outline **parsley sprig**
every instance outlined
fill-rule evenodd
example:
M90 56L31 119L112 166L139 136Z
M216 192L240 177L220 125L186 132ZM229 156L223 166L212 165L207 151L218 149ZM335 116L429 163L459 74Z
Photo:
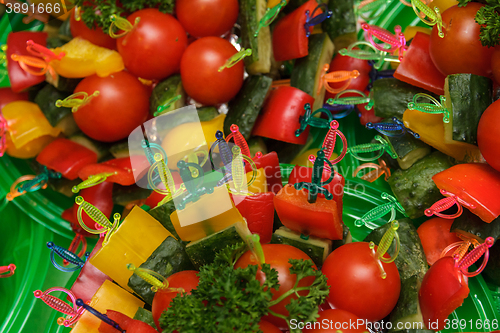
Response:
M485 0L486 3L484 7L480 8L476 14L475 20L480 26L480 39L483 46L493 47L500 44L500 0ZM459 0L459 6L462 7L473 0Z
M328 294L329 287L326 282L326 278L320 271L313 269L313 263L309 260L289 260L292 265L290 272L297 275L297 282L293 288L279 298L273 301L271 289L279 290L278 272L267 264L262 264L260 268L266 277L265 281L262 285L255 277L259 266L251 265L245 268L234 268L234 264L246 250L246 245L241 244L224 249L218 254L214 263L201 267L199 275L199 286L189 294L178 295L174 298L168 311L163 313L159 321L164 333L170 333L176 330L183 333L214 332L220 333L231 332L260 332L258 324L262 316L272 313L269 308L295 293L299 298L291 301L287 306L289 317L274 314L287 320L296 319L300 321L315 321L318 316L318 305L322 303ZM312 285L305 287L299 287L299 282L306 277L315 277Z

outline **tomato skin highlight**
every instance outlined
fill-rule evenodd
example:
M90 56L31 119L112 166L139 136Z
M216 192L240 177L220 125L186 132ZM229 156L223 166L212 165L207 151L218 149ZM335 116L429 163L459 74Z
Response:
M239 91L243 84L244 66L242 60L230 68L226 68L219 73L218 69L223 66L230 57L237 53L236 48L232 45L228 41L218 37L209 36L201 38L189 45L182 57L181 64L181 77L183 86L187 94L200 103L207 105L214 105L227 102L235 96Z
M363 242L357 242L344 245L336 249L328 256L323 265L322 272L328 279L328 284L331 288L327 299L332 307L348 311L363 319L374 321L381 320L389 314L395 306L399 297L401 286L399 273L394 262L389 264L382 263L387 277L382 279L379 267L372 255L372 251L369 247L369 243Z
M133 25L137 17L140 17L140 21L133 30L117 40L117 49L123 59L125 67L133 74L144 79L153 80L159 80L179 72L181 58L187 46L187 37L184 29L181 25L172 15L159 12L157 9L150 8L141 10L134 13L126 19Z
M490 76L491 72L491 58L494 49L482 46L479 36L480 32L480 26L475 21L475 16L477 12L483 5L471 2L464 7L453 6L442 13L444 38L439 37L437 26L433 26L429 47L430 56L435 65L442 74L446 75L461 73L470 73L483 76Z
M194 37L221 36L230 30L236 22L239 12L238 0L176 0L176 14L179 21L189 34Z
M454 233L450 232L450 228L454 221L453 219L446 219L438 217L433 217L418 227L417 232L421 241L423 249L429 265L433 265L436 261L440 259L442 251L449 245L462 240ZM448 255L452 255L451 251Z
M73 37L80 37L87 40L93 44L99 46L114 50L116 49L116 40L111 37L107 34L103 32L101 28L90 29L86 25L82 20L77 21L74 14L70 14L70 27L71 33Z
M478 127L477 136L478 145L481 153L490 166L500 172L500 137L498 134L500 131L500 100L497 100L487 108L481 117ZM499 71L500 69L500 51L499 53Z
M81 107L73 115L78 127L87 135L96 140L106 142L113 142L127 137L135 128L143 123L147 118L149 114L149 92L138 79L128 72L123 71L114 73L107 77L99 77L95 75L90 76L82 80L75 89L75 92L85 92L90 95L97 91L101 93L92 99L88 104Z
M289 272L290 264L288 259L298 259L311 260L309 256L302 251L290 245L278 244L263 244L262 248L264 252L265 262L278 271L278 278L280 286L278 290L272 289L273 295L272 300L276 300L292 288L296 282L296 275ZM248 251L239 258L234 267L237 268L243 268L249 265L257 265L258 261L249 250ZM296 295L292 294L279 303L272 306L270 310L283 315L287 316L288 312L285 307L289 303L292 298L297 299ZM288 327L285 320L270 315L261 318L273 324L282 330ZM299 282L298 287L310 286L315 281L314 277L308 277L303 279ZM265 274L259 269L257 272L257 279L262 283L265 279ZM299 291L299 295L307 295L307 291ZM312 266L316 269L315 265Z

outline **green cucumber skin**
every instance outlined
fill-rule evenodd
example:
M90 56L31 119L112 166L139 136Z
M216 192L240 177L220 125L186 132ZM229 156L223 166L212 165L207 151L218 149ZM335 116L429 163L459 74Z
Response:
M169 236L165 240L150 256L144 263L139 266L140 268L149 269L158 273L166 278L175 273L186 270L193 270L194 268L186 254L183 245L173 237ZM128 286L147 303L151 305L155 294L151 289L151 285L134 273L129 279Z
M481 116L489 105L493 102L493 93L492 80L486 77L470 74L454 74L447 77L449 93L451 98L453 131L452 136L453 140L473 144L477 144L477 129Z
M136 313L133 318L133 319L142 321L143 322L149 325L155 329L156 329L156 325L153 318L152 312L141 307L139 307Z
M486 238L491 236L495 239L500 238L500 217L497 218L490 223L486 223L479 218L479 217L468 210L464 210L464 211L459 217L455 219L450 229L451 232L457 232L471 236L475 238L480 242L483 243Z
M253 128L258 115L263 105L265 99L271 87L272 79L266 76L260 75L252 75L247 78L244 83L242 88L238 93L234 99L229 102L228 107L229 110L224 121L224 132L227 137L231 132L229 127L233 124L238 125L240 132L246 140L249 140Z
M356 32L356 16L354 10L354 1L350 0L329 0L327 3L328 9L332 11L333 13L331 17L322 22L321 27L323 31L327 33L332 41L335 41L336 38L342 35L351 34Z
M404 113L408 107L408 103L412 101L415 94L420 93L426 93L434 97L438 97L432 93L406 83L394 78L386 78L384 79L380 79L373 82L372 94L374 103L374 111L376 116L384 118L391 118L395 116L399 119L402 119Z
M182 96L181 99L172 104L167 110L172 111L184 106L185 106L185 93L182 85L180 73L169 77L156 85L150 97L150 113L152 116L156 112L158 107L164 105L168 101L179 94Z
M322 267L324 259L324 252L322 248L321 251L313 251L312 247L307 246L307 241L302 242L284 237L280 235L273 233L271 241L271 244L283 244L290 245L301 250L309 256L317 267Z
M258 4L259 0L240 0L240 15L239 17L241 29L241 43L242 47L247 49L252 48L252 54L244 58L245 67L249 66L255 62L259 61L259 37L255 37L254 35L258 28L260 20L258 17ZM259 35L261 33L270 34L270 27L264 27L260 29Z
M314 97L315 97L314 88L316 83L315 80L318 66L323 66L325 64L319 64L322 53L324 43L326 38L329 38L325 32L320 34L314 34L309 37L309 54L305 57L297 59L290 79L290 85L301 90Z
M405 279L401 279L401 290L399 298L397 303L395 307L392 311L390 315L390 321L393 325L397 325L397 323L406 321L405 318L412 316L418 317L424 328L423 321L419 307L419 298L418 294L421 281L421 277L414 275Z
M113 193L112 195L114 203L119 205L126 206L128 203L139 200L147 199L152 192L152 190L140 187L134 184L130 186L123 186L116 183L113 187Z
M64 99L70 95L66 93L60 91L53 86L49 84L47 84L38 92L34 100L34 102L38 105L50 124L51 126L55 127L62 119L71 114L71 108L63 107L60 108L55 105L55 102L60 99Z
M180 239L180 238L175 229L171 221L170 217L171 213L172 213L176 210L175 205L173 200L170 200L162 205L149 210L148 213L150 215L162 224L175 238Z
M432 176L452 166L449 157L440 152L435 152L416 162L413 166L406 170L396 170L388 180L390 186L396 197L403 207L410 218L413 219L424 216L424 211L437 201L443 198L439 190L432 180Z
M398 156L398 163L402 169L407 169L412 166L415 162L431 153L431 148L426 144L420 140L416 139L413 135L406 133L402 136L396 136L392 137L388 136L383 136L387 139Z

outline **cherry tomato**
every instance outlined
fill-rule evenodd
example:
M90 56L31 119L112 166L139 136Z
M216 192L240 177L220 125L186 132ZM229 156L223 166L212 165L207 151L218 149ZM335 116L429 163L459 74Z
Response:
M483 156L490 165L498 171L500 171L500 138L498 134L500 130L500 125L499 121L500 117L500 100L497 100L487 108L481 117L478 127L477 139L479 148Z
M184 289L187 294L191 294L191 290L196 289L199 282L198 271L191 270L181 271L182 272L175 273L167 278L169 284L169 288L180 288ZM176 297L178 293L177 291L169 291L168 289L165 291L160 291L156 292L152 304L152 312L153 318L158 329L161 331L159 323L159 319L162 313L169 308L172 299Z
M232 67L226 68L220 72L217 70L233 55L238 51L227 41L218 37L204 37L190 44L182 56L181 65L181 75L182 83L187 94L198 102L208 105L213 105L226 102L233 98L239 91L243 83L243 78L244 66L242 61L238 62Z
M446 247L462 240L454 233L450 232L451 224L452 226L454 220L446 219L438 217L434 217L423 223L417 230L428 264L432 265L440 258L443 251Z
M367 331L365 325L361 324L363 321L357 316L347 311L339 309L329 309L319 313L319 317L315 323L306 324L304 329L301 331L304 333L336 333L340 331L343 333L362 333Z
M236 22L239 11L238 0L176 0L176 14L179 21L189 34L196 37L217 36L221 36L230 30Z
M75 15L70 15L70 27L71 33L73 37L80 37L92 43L92 44L110 49L116 49L116 40L112 38L100 28L91 29L87 27L83 20L76 21Z
M263 244L262 248L264 252L265 262L278 271L278 278L280 286L278 290L272 290L273 294L272 300L275 300L288 291L293 288L296 282L296 275L289 272L291 265L288 261L291 259L299 259L310 260L310 257L302 251L290 245L278 244ZM239 258L234 267L237 268L243 268L249 265L257 265L258 262L251 252L249 250ZM285 307L289 303L292 298L297 299L297 295L291 295L279 303L272 306L270 310L278 314L287 316L288 312ZM268 321L281 329L285 329L288 327L286 321L280 318L275 317L271 315L263 316L264 320ZM303 287L311 285L314 281L314 277L303 278L299 283L297 287ZM257 273L257 279L262 283L265 279L265 274L258 270ZM300 295L307 295L307 292L300 291Z
M345 56L338 54L332 59L329 69L329 72L340 71L348 71L357 70L360 74L357 78L353 79L349 85L346 89L353 89L361 91L365 91L370 81L369 74L372 68L369 64L367 60L358 59L353 57ZM344 84L344 82L336 82L334 83L330 83L329 86L336 89L341 88ZM329 98L333 98L337 95L326 91L325 96L325 101ZM344 97L347 97L351 95L345 94Z
M152 8L138 11L129 16L127 19L131 24L135 23L136 18L140 18L134 29L122 37L117 40L117 47L118 51L122 57L126 68L135 75L145 79L156 80L160 80L178 72L182 55L187 46L187 38L185 30L177 20L171 15L162 13L157 10Z
M281 333L283 332L274 325L267 321L263 320L262 319L259 323L259 327L263 332L264 333Z
M344 245L336 249L328 256L323 265L322 272L328 279L328 284L331 288L327 299L332 307L349 311L361 318L371 321L376 321L380 320L389 314L396 304L400 293L400 277L396 266L393 262L389 264L382 263L384 270L387 274L386 279L382 278L379 266L373 256L368 242L356 242Z
M480 31L480 27L475 21L475 16L477 12L483 5L471 2L464 7L453 6L442 13L444 38L439 37L437 26L433 26L429 48L431 58L438 69L445 75L460 73L470 73L478 75L487 76L491 73L491 58L494 49L482 46L479 37Z
M75 89L75 92L85 92L90 95L97 91L101 93L92 99L88 104L81 107L73 115L78 127L87 135L96 140L107 142L113 142L127 137L130 133L134 129L145 121L149 113L149 93L146 88L142 85L138 79L129 73L122 71L113 74L107 77L99 77L95 75L90 76L82 80Z

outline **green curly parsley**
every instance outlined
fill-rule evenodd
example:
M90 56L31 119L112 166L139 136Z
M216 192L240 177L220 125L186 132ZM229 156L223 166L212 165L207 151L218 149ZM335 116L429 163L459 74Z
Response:
M486 0L485 6L478 10L475 17L475 21L480 25L480 40L483 46L493 47L500 44L500 0ZM467 6L466 5L473 0L459 0L459 7Z

